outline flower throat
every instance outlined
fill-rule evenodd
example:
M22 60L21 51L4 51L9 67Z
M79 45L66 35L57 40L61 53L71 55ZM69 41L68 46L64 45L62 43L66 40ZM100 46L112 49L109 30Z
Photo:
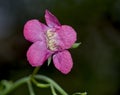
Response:
M46 37L47 45L48 49L52 51L57 51L58 50L58 46L56 41L55 38L56 35L55 32L54 32L50 29L48 29L46 33Z

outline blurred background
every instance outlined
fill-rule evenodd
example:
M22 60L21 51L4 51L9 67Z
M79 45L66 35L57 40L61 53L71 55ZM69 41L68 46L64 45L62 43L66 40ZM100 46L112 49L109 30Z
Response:
M34 68L30 66L26 59L26 52L29 47L32 44L24 39L23 34L23 29L24 25L28 20L33 19L38 19L45 24L44 15L45 9L47 9L53 13L59 20L62 24L66 24L72 26L77 31L78 37L78 42L82 42L82 44L79 48L70 50L74 61L74 66L72 70L68 75L64 75L55 69L53 63L48 67L46 63L41 67L40 73L48 76L52 78L66 90L70 95L73 93L78 91L83 92L88 92L88 95L120 95L120 0L0 0L0 80L4 79L8 80L12 80L14 81L18 79L27 75L31 74ZM23 85L17 89L9 95L29 95L28 91L23 89L27 89L27 85ZM37 95L52 95L49 89L41 89L35 88Z

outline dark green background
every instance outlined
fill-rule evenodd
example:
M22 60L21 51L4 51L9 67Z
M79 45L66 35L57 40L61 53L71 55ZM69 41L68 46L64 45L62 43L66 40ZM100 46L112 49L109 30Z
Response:
M120 0L0 0L0 79L16 80L17 79L30 74L33 69L28 63L26 59L26 52L31 43L25 40L23 36L23 28L25 23L29 20L34 18L38 19L42 22L44 22L44 13L46 8L53 13L59 20L62 24L66 24L72 26L76 31L78 35L78 42L82 42L82 44L79 48L70 50L74 61L74 66L72 70L68 75L64 75L57 71L52 63L48 68L46 62L38 73L46 75L52 78L60 84L70 95L75 92L79 91L82 92L87 91L89 95L120 95ZM21 87L14 91L11 95L28 95L27 87L26 85ZM52 95L49 89L36 89L37 95Z

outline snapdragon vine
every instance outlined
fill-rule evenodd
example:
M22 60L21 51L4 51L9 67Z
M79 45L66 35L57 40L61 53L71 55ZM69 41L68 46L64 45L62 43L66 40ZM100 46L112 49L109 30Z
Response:
M0 91L0 95L8 95L8 94L13 92L16 88L24 84L25 84L28 86L28 90L30 95L36 95L36 93L34 91L33 85L34 85L39 88L50 88L51 90L52 95L70 95L60 86L53 80L50 78L44 75L41 75L37 74L39 71L40 67L44 64L47 59L48 61L48 67L50 64L52 59L53 59L53 63L56 69L57 68L61 73L66 74L68 74L71 70L73 66L73 62L72 57L68 49L75 48L76 48L82 43L75 43L77 39L77 35L76 32L71 26L67 25L61 25L61 24L57 18L50 12L47 9L45 12L45 16L46 24L43 24L43 23L36 19L32 19L26 22L26 23L24 26L24 30L23 32L25 39L33 43L29 48L27 52L27 59L31 66L36 67L33 72L33 73L28 76L24 77L20 79L15 82L4 80L1 81ZM77 92L71 95L87 95L87 93L85 92L83 93ZM44 81L44 83L40 82L40 80Z

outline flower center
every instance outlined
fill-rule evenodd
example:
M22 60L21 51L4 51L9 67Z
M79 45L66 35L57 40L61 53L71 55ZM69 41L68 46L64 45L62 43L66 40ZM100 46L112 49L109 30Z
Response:
M46 33L47 46L51 51L57 51L58 49L57 43L55 39L56 35L57 34L50 29L48 29Z

